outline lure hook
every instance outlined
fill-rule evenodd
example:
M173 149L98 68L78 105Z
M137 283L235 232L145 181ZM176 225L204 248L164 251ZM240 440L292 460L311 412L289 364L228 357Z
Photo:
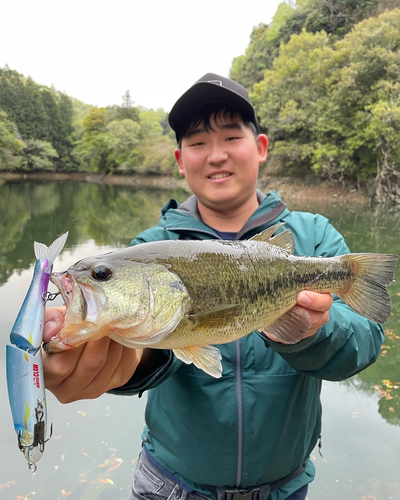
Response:
M53 427L51 423L50 429L50 433L49 437L45 440L45 434L44 409L43 402L38 398L37 404L35 408L36 424L34 426L32 443L28 444L23 444L21 430L18 435L18 445L20 450L24 453L24 449L32 447L38 447L40 452L42 453L44 452L45 444L49 441L52 436L53 431ZM37 467L34 463L28 461L28 466L30 471L35 472Z
M52 293L48 291L47 291L43 293L42 296L43 301L46 302L55 300L58 295L60 295L60 292Z

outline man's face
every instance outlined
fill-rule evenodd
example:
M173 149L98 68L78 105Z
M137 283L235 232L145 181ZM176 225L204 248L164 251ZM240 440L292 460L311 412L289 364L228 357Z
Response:
M211 129L206 131L203 124L198 125L182 139L181 149L175 150L175 157L177 161L180 174L184 175L189 186L200 202L210 210L221 211L237 209L255 195L259 166L266 159L268 141L265 135L260 135L256 141L252 130L244 124L240 117L219 116L210 118Z

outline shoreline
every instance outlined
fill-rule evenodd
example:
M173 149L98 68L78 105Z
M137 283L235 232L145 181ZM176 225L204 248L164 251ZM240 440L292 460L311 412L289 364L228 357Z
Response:
M260 177L257 187L263 191L276 190L283 199L289 200L293 203L311 201L315 203L325 203L329 202L340 205L370 206L370 200L365 192L353 187L343 186L336 183L314 179L310 182L303 182L299 179L275 175L271 173L263 173ZM174 177L142 175L98 175L82 172L61 173L57 172L38 172L34 173L10 172L0 172L0 187L4 182L13 181L37 180L50 182L61 182L65 181L86 182L109 185L122 185L144 187L153 187L161 189L183 189L190 195L191 192L184 179L179 179Z

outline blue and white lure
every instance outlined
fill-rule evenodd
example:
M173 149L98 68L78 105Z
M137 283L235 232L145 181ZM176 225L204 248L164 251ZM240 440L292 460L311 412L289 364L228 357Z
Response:
M41 346L43 338L44 316L47 300L52 298L47 289L54 262L64 246L68 236L67 232L54 241L49 247L41 243L34 242L34 248L36 260L33 277L30 286L11 332L10 337L11 345L6 345L7 380L9 399L15 430L17 434L19 447L28 462L29 469L34 473L37 468L36 463L43 455L45 444L50 438L52 431L47 436L47 412Z

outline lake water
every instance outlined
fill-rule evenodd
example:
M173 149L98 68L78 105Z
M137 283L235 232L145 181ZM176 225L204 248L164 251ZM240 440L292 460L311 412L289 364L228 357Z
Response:
M172 196L182 202L187 196L184 192L80 183L7 182L0 187L0 328L4 346L31 280L34 261L33 240L49 244L62 232L70 231L66 247L56 262L54 270L63 270L81 258L126 246L139 231L157 223L161 206ZM2 450L0 474L0 499L50 500L68 498L72 500L117 499L126 500L139 449L145 398L104 395L95 401L87 400L62 406L49 392L48 397L48 417L54 428L53 435L34 475L29 471L23 455L19 452L8 403L5 374L5 347L0 352L0 365L4 375L0 384L0 397L4 404L0 407L0 426ZM342 383L323 383L323 417L322 458L316 449L312 455L317 468L317 476L309 491L309 500L330 499L359 500L400 500L400 266L395 281L389 289L392 300L392 316L385 326L387 336L378 362L360 374ZM352 252L400 253L400 212L364 208L335 206L334 200L327 200L326 205L315 206L311 201L303 206L286 201L289 208L321 213L329 218L333 224L345 237ZM57 298L53 305L61 305L61 299Z

